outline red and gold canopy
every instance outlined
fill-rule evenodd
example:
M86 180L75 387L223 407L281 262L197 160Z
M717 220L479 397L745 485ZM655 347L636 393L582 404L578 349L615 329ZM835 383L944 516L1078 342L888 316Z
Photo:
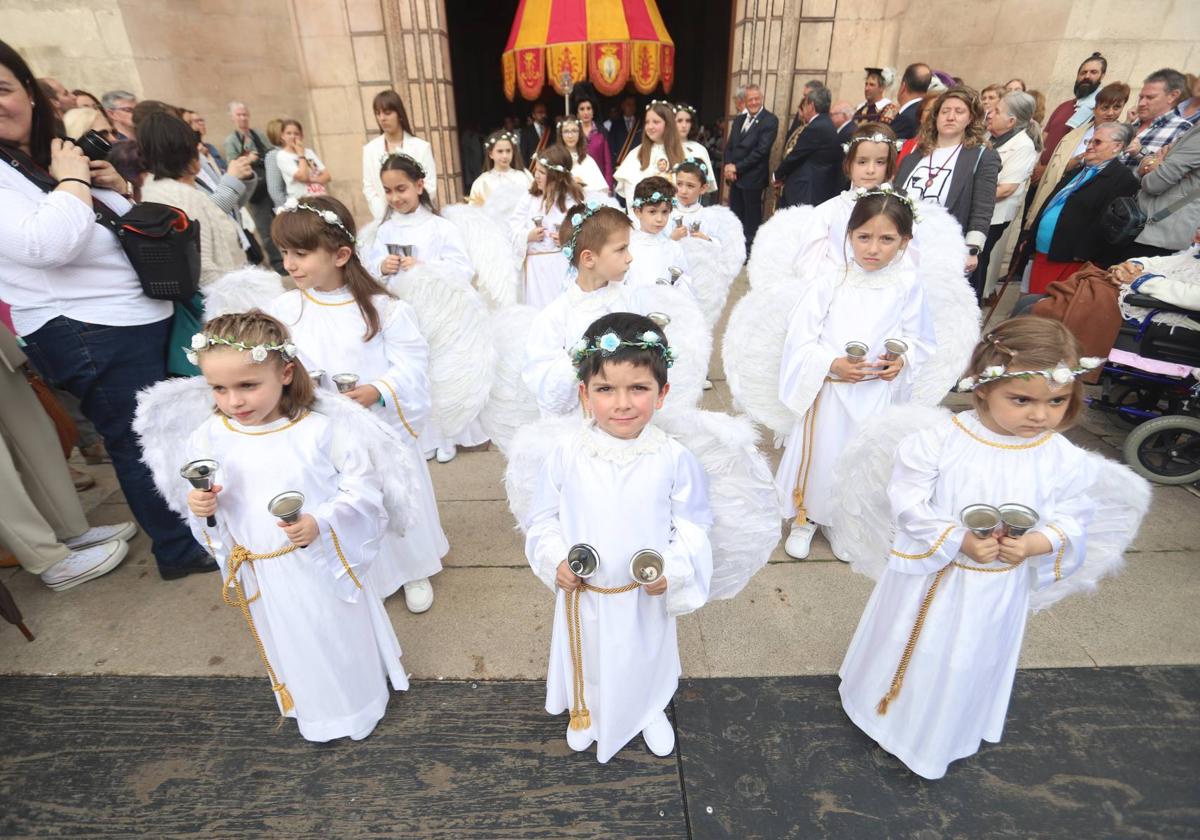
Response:
M562 76L569 71L573 84L588 79L600 94L618 95L630 80L641 94L652 93L661 81L665 93L671 91L674 75L674 43L666 29L655 0L521 0L502 57L504 93L511 102L517 90L529 101L539 97L547 79L559 95L563 94Z

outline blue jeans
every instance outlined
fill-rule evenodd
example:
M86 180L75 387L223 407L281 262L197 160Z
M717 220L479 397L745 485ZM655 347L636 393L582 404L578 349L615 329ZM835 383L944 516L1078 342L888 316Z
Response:
M204 553L181 518L169 509L155 487L148 467L141 460L141 450L132 427L138 391L165 378L166 347L172 319L144 325L116 327L86 323L59 316L24 337L28 359L47 382L78 397L83 414L92 422L103 439L125 497L139 525L149 535L159 569L187 565Z

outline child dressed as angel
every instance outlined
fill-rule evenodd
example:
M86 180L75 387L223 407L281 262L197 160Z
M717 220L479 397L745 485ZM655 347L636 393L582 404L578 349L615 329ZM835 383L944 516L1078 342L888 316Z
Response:
M618 311L595 320L572 349L579 378L579 397L591 420L555 447L543 466L527 521L526 555L535 573L557 596L547 677L546 711L555 715L571 709L567 740L573 750L584 751L596 740L598 761L606 762L640 732L653 754L666 757L674 748L674 731L663 710L676 690L680 673L675 617L699 608L708 600L713 567L709 533L712 523L706 474L694 454L651 422L669 390L667 371L674 357L661 328L644 316ZM581 544L591 547L599 561L594 573L581 580L566 561L572 549ZM661 569L654 579L635 577L630 561L646 548L661 555Z

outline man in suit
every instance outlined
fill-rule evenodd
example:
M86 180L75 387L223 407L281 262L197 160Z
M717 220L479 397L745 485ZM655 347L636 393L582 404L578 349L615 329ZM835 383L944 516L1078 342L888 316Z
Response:
M622 100L620 114L610 122L607 128L613 171L617 168L629 152L641 143L642 135L641 121L637 117L637 102L635 96L629 95Z
M898 112L890 124L898 140L906 140L915 137L919 128L917 117L920 102L929 89L933 76L931 68L922 62L908 65L904 72L897 96Z
M785 155L775 172L775 180L783 184L781 208L804 204L817 205L832 197L840 190L840 166L843 154L836 128L830 118L831 92L824 85L807 89L802 101L801 114L806 124L790 149L785 149Z
M723 179L730 185L730 208L742 222L748 249L752 244L754 236L761 222L763 193L768 181L770 152L778 133L779 125L776 116L763 108L763 93L757 85L748 85L746 89L746 110L735 118L724 151Z
M852 104L844 100L833 103L830 110L830 118L837 130L839 141L843 144L848 143L856 128L853 119L854 108Z
M552 133L547 123L547 108L545 103L538 101L531 106L531 122L521 128L520 142L521 154L531 170L534 166L538 154L549 145L553 144L554 140Z

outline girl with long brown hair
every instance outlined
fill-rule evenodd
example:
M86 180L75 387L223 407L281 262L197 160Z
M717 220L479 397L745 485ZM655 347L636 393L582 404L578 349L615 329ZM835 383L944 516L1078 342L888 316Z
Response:
M362 157L363 192L374 218L381 219L388 207L379 178L381 162L391 153L400 152L408 155L417 160L426 175L426 189L432 199L436 200L437 190L436 164L430 143L415 135L404 104L399 94L393 90L384 90L374 96L372 104L373 112L381 133L364 145Z
M627 155L614 174L614 192L627 202L632 200L637 184L645 178L658 175L670 178L673 173L673 168L687 156L676 125L674 110L669 103L657 99L648 104L645 113L642 140L636 154Z
M543 152L535 161L534 182L528 193L517 206L509 223L509 232L517 257L523 259L523 302L538 309L544 307L566 288L568 267L566 258L562 255L559 228L569 208L584 201L583 192L572 176L572 159L565 147L555 144Z
M403 443L405 459L419 485L415 516L403 539L387 536L379 559L369 572L376 591L384 598L404 586L406 603L411 612L423 612L432 605L433 591L428 578L438 572L449 547L439 521L430 475L417 440L431 411L428 350L412 307L392 296L365 268L356 254L356 228L348 208L330 196L318 196L285 205L278 213L270 231L296 288L274 299L267 310L291 329L301 357L321 389L339 391L389 424Z

